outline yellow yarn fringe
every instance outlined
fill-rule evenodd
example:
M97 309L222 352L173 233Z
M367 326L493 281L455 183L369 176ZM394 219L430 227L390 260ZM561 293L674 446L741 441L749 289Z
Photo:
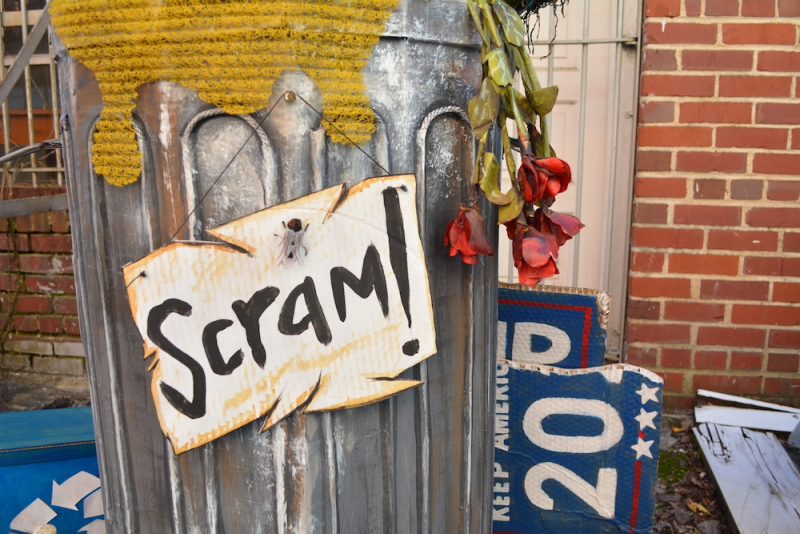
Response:
M231 2L223 0L54 0L51 9L54 27L72 55L95 73L103 96L104 107L94 136L93 157L95 172L117 187L136 182L140 174L142 160L132 121L138 87L151 82L170 81L196 91L203 100L230 114L250 114L268 107L273 83L286 71L303 71L315 81L323 97L323 125L335 124L328 132L333 142L368 142L375 130L375 119L367 94L362 71L400 0L240 0Z

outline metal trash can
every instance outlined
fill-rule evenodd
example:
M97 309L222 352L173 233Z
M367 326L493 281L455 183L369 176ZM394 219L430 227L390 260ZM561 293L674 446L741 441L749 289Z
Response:
M117 188L93 172L93 134L104 105L95 75L68 53L63 42L57 42L62 118L82 336L88 351L93 406L109 526L111 532L329 532L333 533L486 532L490 530L497 280L496 262L488 258L472 268L448 257L442 244L445 228L467 196L474 159L473 138L465 109L481 82L480 48L464 1L402 0L392 16L365 69L366 90L376 117L376 133L360 149L330 140L316 112L298 101L282 103L267 117L265 111L233 116L201 100L194 90L163 80L141 86L134 115L143 171L139 181ZM205 445L176 456L159 426L150 391L150 374L142 357L142 341L131 316L121 269L173 239L200 240L203 230L262 208L346 181L349 185L383 173L379 165L395 174L416 173L419 222L428 266L439 352L403 376L425 381L421 387L364 407L319 414L295 414L262 434L259 420ZM312 78L300 72L286 72L274 83L270 102L291 91L319 105L321 96ZM218 187L211 187L224 162L234 160Z

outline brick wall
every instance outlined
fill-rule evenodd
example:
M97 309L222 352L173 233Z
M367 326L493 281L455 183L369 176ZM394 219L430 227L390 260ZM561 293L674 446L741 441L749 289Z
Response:
M0 354L0 380L12 377L27 382L37 382L71 390L88 390L84 348L80 341L72 263L72 252L68 212L51 212L10 219L0 219L0 339L2 350ZM24 196L26 192L15 191L15 197ZM38 191L38 193L51 193L59 191Z
M627 335L630 362L656 369L665 377L668 409L693 407L695 389L705 388L745 395L762 395L798 405L800 396L800 153L800 51L797 47L800 0L647 0L632 239Z

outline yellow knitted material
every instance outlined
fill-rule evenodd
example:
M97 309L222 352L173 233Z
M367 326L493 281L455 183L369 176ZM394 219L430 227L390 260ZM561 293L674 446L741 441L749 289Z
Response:
M104 106L94 138L93 161L96 173L104 176L112 185L123 186L137 181L141 171L141 157L131 118L140 85L158 81L171 81L196 91L203 100L231 114L251 114L268 106L273 83L286 71L302 71L314 80L322 95L324 119L337 126L327 132L335 142L347 142L345 135L357 143L368 142L376 128L362 73L399 0L241 0L229 2L218 0L54 0L51 9L54 28L72 55L95 73L102 93Z

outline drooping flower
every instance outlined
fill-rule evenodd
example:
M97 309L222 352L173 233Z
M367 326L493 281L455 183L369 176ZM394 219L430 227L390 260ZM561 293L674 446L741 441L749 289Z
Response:
M533 203L553 198L566 190L571 180L571 169L565 161L554 157L539 159L535 159L527 155L523 157L517 173L518 182L526 202Z
M530 222L536 229L543 233L553 235L557 241L559 246L563 246L566 242L579 233L581 229L585 226L577 217L570 215L540 208L535 211L535 212Z
M539 231L530 226L516 225L514 237L512 241L512 251L514 262L518 272L520 282L525 285L536 286L542 279L558 275L558 270L556 264L559 246L554 236Z
M486 236L484 220L478 209L473 207L462 206L457 216L447 227L444 240L444 245L450 247L449 256L461 254L461 258L464 264L475 265L478 261L478 255L485 255L492 256L494 252Z

